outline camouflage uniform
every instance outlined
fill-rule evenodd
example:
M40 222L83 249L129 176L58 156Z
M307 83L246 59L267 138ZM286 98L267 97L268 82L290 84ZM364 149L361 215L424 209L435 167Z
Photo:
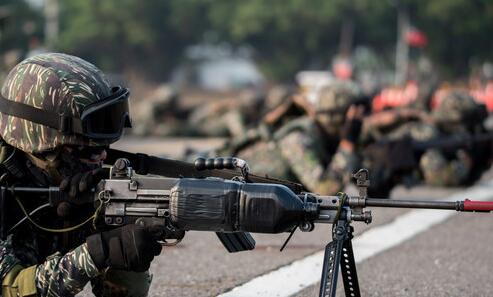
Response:
M471 96L464 92L458 91L452 91L444 96L437 109L433 111L433 116L438 129L441 131L442 136L454 135L454 136L470 134L483 131L482 122L485 117L481 113L481 107L474 100ZM474 166L473 153L465 149L459 149L450 156L439 150L435 149L428 149L421 157L419 165L424 179L427 184L438 186L457 186L470 182L475 170ZM486 160L480 160L481 163Z
M354 153L346 152L338 147L340 129L344 121L344 115L351 101L357 94L357 89L353 84L346 82L337 82L322 90L317 98L311 98L307 105L320 112L313 116L302 116L288 122L275 129L258 129L263 131L258 133L257 137L250 137L250 142L231 153L248 161L253 172L279 178L294 179L302 183L311 191L323 194L334 194L341 190L350 178L350 174L355 171L359 160Z
M322 194L334 194L343 189L344 185L350 181L350 176L357 168L358 160L355 154L346 152L337 146L339 139L327 135L309 118L303 117L288 124L290 129L287 131L280 130L274 135L281 155L289 165L294 175L311 191Z
M474 113L479 107L470 97L455 93L451 93L433 113L427 117L430 121L417 118L403 118L397 115L394 122L390 127L378 128L368 128L365 137L372 136L365 142L370 142L386 140L397 141L405 139L420 142L425 142L440 138L445 138L449 136L469 133L468 122L472 121L480 125L482 119L471 117L466 122L465 114ZM455 186L462 185L470 180L472 169L472 165L469 152L462 149L457 150L453 153L446 153L438 149L429 148L421 155L414 166L419 172L415 171L403 177L406 182L416 183L416 179L422 178L426 184L437 186ZM388 180L397 178L393 172L372 172L376 176L381 177L384 181L379 181L383 184L390 183L390 188L396 183ZM381 170L388 170L384 168L380 168L366 158L363 162L363 166L373 168L377 167ZM388 111L398 115L400 110ZM413 151L408 158L415 158ZM403 154L395 158L404 158ZM395 163L402 160L390 160Z
M209 101L196 107L190 114L188 118L188 132L193 131L193 135L199 135L213 137L240 137L246 131L248 124L254 123L258 122L259 112L263 97L253 91L245 90L233 95L228 95L224 98L208 98Z
M132 128L132 133L141 136L147 136L151 135L156 136L176 136L184 133L184 126L186 126L186 122L181 119L185 116L178 106L179 98L178 92L173 88L166 84L161 84L148 96L132 104L132 112L135 117L139 119Z
M3 280L3 294L10 296L72 296L81 291L88 281L103 283L101 279L114 273L110 270L104 273L98 270L88 252L85 238L94 232L88 224L74 231L62 233L52 233L39 230L25 221L0 242L0 275ZM70 116L79 117L84 106L109 96L111 88L101 72L93 65L79 58L62 54L42 54L28 59L17 65L9 74L1 91L2 97L42 109L59 113L68 111ZM4 114L0 112L0 129L2 140L0 144L0 172L10 174L7 179L2 179L3 183L27 186L55 186L60 182L57 177L50 174L50 167L40 168L34 163L44 154L65 155L57 151L63 145L86 146L102 146L114 141L101 140L97 142L81 136L62 134L55 129L23 119ZM80 206L77 210L77 214L69 218L60 218L54 209L46 210L43 216L34 218L39 225L58 229L78 223L92 215L93 209ZM68 160L55 159L61 176L87 170L86 166L67 156ZM124 296L132 286L145 288L137 296L146 296L150 277L144 272L144 285L130 279L119 292ZM15 203L8 206L9 223L16 223L23 215ZM46 201L46 197L38 197L42 199L23 199L24 208L33 209ZM12 167L7 167L6 161L14 152L17 157L16 169L23 171L22 175L12 174ZM98 296L107 295L108 291L103 292L106 284L99 286Z

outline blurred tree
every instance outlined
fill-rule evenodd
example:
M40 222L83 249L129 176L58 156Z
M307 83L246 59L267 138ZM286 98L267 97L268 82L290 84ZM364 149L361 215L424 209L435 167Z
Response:
M181 56L185 46L194 43L202 28L191 22L194 18L190 17L182 22L173 17L172 10L183 9L173 1L148 0L144 1L128 0L75 0L61 2L61 18L62 28L60 33L59 48L65 51L83 56L109 70L120 71L131 68L161 79L165 79L164 75L176 64Z
M350 0L314 0L310 1L298 0L285 1L281 0L263 0L235 1L222 0L216 1L210 6L209 15L213 29L221 33L222 37L235 43L240 44L245 43L251 45L256 50L258 59L266 73L275 78L282 79L292 78L294 73L304 68L316 67L320 70L320 65L329 65L331 57L339 50L340 34L345 31L340 29L350 17L354 38L342 38L343 41L369 42L378 47L383 46L382 37L384 41L392 40L396 37L370 32L380 32L385 33L389 31L389 25L382 22L388 19L390 5L384 1ZM351 44L347 44L342 47L347 52L350 48Z
M248 45L254 49L255 57L268 77L280 80L291 79L296 71L330 65L331 56L339 52L349 52L352 45L364 44L393 59L397 34L397 1L408 9L411 22L427 34L430 42L426 51L455 74L465 73L468 59L473 56L483 58L492 57L493 43L490 32L493 27L493 2L486 0L395 0L381 1L359 0L251 0L247 1L233 0L145 0L73 0L61 2L61 21L59 49L83 56L107 69L118 71L129 68L136 69L143 73L149 73L161 80L182 59L186 46L212 40L206 36L215 36L212 41L227 42L234 46ZM0 0L13 3L18 1Z
M81 55L105 67L119 71L127 66L138 67L157 74L164 73L173 67L182 55L186 46L203 40L205 33L214 31L220 41L227 41L234 45L248 45L255 49L256 57L263 69L271 78L280 79L292 78L296 71L314 65L329 65L330 57L337 51L340 27L345 17L340 11L346 11L354 17L357 26L375 25L385 11L386 4L372 4L368 1L360 0L347 1L341 0L328 1L316 0L309 2L301 0L275 0L271 1L259 0L246 1L228 0L190 0L186 1L174 0L167 1L151 0L144 1L128 0L75 0L62 2L62 27L59 46L62 50ZM380 33L366 34L355 29L358 40L368 41ZM125 61L125 65L117 65L114 61Z
M461 76L467 75L469 63L471 58L487 59L493 59L493 2L488 0L436 0L432 1L420 0L416 0L415 9L416 22L428 36L429 42L429 49L435 61L450 74Z
M38 11L32 8L23 0L0 0L0 52L3 53L9 50L18 50L22 53L25 53L29 48L30 41L34 38L41 38L43 29L42 22L42 14Z

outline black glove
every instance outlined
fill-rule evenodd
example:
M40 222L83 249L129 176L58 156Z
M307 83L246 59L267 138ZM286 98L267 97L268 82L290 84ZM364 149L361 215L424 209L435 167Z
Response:
M151 262L155 256L160 254L162 247L153 236L149 228L140 225L130 224L112 230L92 235L86 239L89 253L97 268L102 269L108 267L122 270L138 272L143 272L148 270Z
M341 139L344 139L354 144L358 141L361 132L362 126L362 122L364 114L364 107L356 105L351 105L346 113L346 119L342 128L341 133Z
M107 170L103 168L99 168L85 172L78 173L72 176L66 177L63 179L59 186L60 191L67 192L70 197L73 198L79 194L91 189L98 184L101 179L105 178L108 174Z
M355 119L350 119L346 120L342 129L341 134L341 139L344 139L349 141L352 143L356 143L358 140L361 132L362 126L362 120L357 118L353 118Z

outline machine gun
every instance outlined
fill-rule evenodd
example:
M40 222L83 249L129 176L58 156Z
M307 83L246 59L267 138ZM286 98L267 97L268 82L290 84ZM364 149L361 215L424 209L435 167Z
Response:
M358 297L360 293L351 240L353 236L352 221L370 223L372 219L371 211L364 209L369 206L380 207L443 209L462 211L481 211L488 212L493 210L493 202L484 202L467 200L454 202L394 200L367 198L367 189L369 185L368 172L365 168L354 174L359 192L358 196L351 197L343 193L335 196L326 196L305 192L296 193L283 184L248 183L248 170L243 170L242 175L230 180L215 177L203 178L171 178L134 175L130 162L126 159L119 159L110 170L110 178L102 181L92 195L86 200L77 199L78 203L93 203L96 210L93 221L97 227L98 220L108 227L115 227L133 223L161 228L159 238L164 245L177 244L184 236L186 231L193 230L212 231L220 234L249 234L243 232L272 233L291 232L284 247L296 229L306 232L312 231L317 223L331 224L332 242L326 245L319 296L335 296L340 264L346 296ZM67 197L61 194L56 187L50 188L3 187L2 191L20 195L27 192L48 194L49 200L53 206L70 201ZM198 160L195 165L200 170L215 169L226 166L223 159L219 161ZM254 241L247 235L246 246L233 246L220 237L221 240L230 251L254 249ZM25 215L32 222L31 215L20 205Z

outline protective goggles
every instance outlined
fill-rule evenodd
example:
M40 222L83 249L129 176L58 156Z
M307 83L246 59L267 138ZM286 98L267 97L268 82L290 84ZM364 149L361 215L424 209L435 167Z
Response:
M128 104L129 90L120 86L112 88L110 96L85 106L80 118L73 117L44 110L28 105L22 103L9 100L0 96L0 112L9 115L20 118L55 129L66 135L76 134L81 135L90 139L98 139L111 140L119 138L121 136L123 128L131 127Z

